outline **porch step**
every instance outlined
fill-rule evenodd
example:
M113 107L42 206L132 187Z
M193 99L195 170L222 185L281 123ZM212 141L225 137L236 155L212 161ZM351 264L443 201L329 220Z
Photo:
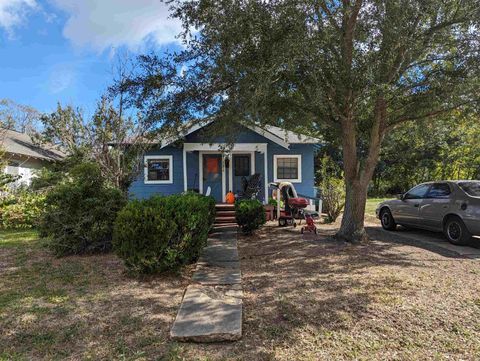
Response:
M232 204L223 203L219 203L215 205L217 212L220 211L233 211L235 210L235 206Z
M221 223L236 223L236 219L235 216L216 216L215 221L216 224Z
M215 224L224 226L225 225L232 225L236 226L235 209L234 205L232 204L220 203L222 204L216 204L216 211Z
M216 216L219 217L235 217L235 211L233 210L217 210L216 212Z

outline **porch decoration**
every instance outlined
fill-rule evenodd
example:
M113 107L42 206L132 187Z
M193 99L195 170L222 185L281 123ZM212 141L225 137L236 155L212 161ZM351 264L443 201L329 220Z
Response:
M225 199L226 203L230 204L234 204L235 202L235 196L233 192L231 191L230 191L226 194Z

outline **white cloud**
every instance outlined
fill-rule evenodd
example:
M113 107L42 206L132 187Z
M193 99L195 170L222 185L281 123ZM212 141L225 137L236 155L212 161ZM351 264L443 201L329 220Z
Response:
M168 5L158 0L52 0L55 5L68 14L68 19L63 30L63 35L78 47L88 47L101 51L111 47L115 48L125 45L131 49L138 49L146 40L153 40L159 45L175 42L175 36L180 32L181 28L179 21L167 18L169 14Z
M6 30L9 35L12 35L13 28L19 25L24 21L26 17L28 12L36 8L38 4L33 0L0 0L0 26Z
M75 72L73 69L72 64L58 64L53 67L50 73L48 84L48 89L50 93L55 94L60 93L72 86L74 82L75 78Z

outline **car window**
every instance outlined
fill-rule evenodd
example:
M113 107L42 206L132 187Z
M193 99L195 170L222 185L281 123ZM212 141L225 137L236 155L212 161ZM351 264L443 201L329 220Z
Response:
M424 185L419 185L410 190L405 196L404 199L423 199L426 194L430 186L429 184L422 184Z
M448 197L448 196L451 192L450 186L446 183L434 183L428 192L426 198L443 198Z
M478 197L480 197L480 182L478 181L472 181L468 182L462 182L458 183L458 184L464 192L471 196Z

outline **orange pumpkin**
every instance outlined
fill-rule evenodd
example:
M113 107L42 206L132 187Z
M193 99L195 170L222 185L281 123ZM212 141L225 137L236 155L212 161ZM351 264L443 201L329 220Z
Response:
M231 204L235 203L235 197L234 193L230 191L230 192L227 193L225 199L226 203Z

